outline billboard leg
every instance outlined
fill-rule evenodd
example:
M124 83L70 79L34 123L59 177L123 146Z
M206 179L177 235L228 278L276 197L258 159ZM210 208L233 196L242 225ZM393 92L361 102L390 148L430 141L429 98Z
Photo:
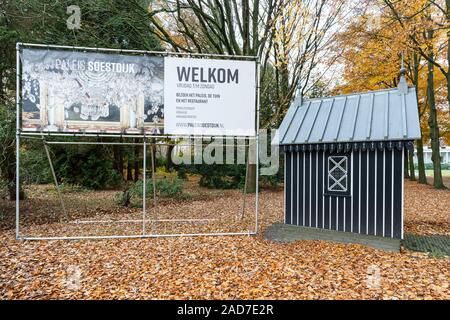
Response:
M143 213L142 211L143 216L142 231L142 235L145 236L146 232L146 159L147 153L146 144L146 140L144 137L143 142Z
M156 199L156 176L155 174L156 170L155 165L154 152L155 144L152 144L151 147L151 163L152 175L153 193L153 198L154 206L158 205L157 204Z
M246 168L244 186L243 203L242 209L241 212L239 219L242 220L244 216L246 204L247 186L248 175L249 165L249 151L247 154Z
M256 191L255 198L255 228L254 233L257 234L259 226L259 191L259 131L260 127L259 123L260 119L260 59L258 56L257 61L256 80L257 86L256 91L257 89L256 96L256 114L257 112L256 119L256 156L255 154L256 162L256 188L255 193Z
M20 114L21 116L20 109L20 45L18 42L16 45L16 198L16 231L16 239L20 239L20 232L19 228L20 216L20 176L19 178L20 170Z
M19 228L20 216L20 180L19 176L20 172L20 136L18 132L16 134L16 198L15 196L16 204L16 239L20 239L20 232Z
M44 147L49 163L53 178L57 191L61 206L63 210L65 216L67 220L68 219L68 215L65 207L61 192L59 186L54 168L52 162L49 150L45 140L44 141L43 139ZM55 217L55 214L52 215Z

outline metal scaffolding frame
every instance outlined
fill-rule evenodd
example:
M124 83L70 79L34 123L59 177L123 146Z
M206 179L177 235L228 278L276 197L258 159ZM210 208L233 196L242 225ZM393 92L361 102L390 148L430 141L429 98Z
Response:
M259 206L259 143L260 91L260 62L258 56L243 56L212 54L159 52L155 51L133 50L69 46L17 43L16 50L16 170L16 240L67 240L100 239L143 238L209 236L254 235L258 232ZM21 107L21 47L53 48L57 49L102 52L131 53L144 55L167 56L179 56L205 58L222 58L238 60L250 60L256 62L256 130L254 136L197 136L156 134L114 134L92 133L24 132L20 131ZM34 237L20 235L20 141L21 137L27 139L38 139L43 141L46 153L63 212L67 217L67 213L54 170L48 146L52 144L70 144L121 145L143 145L143 196L142 219L116 220L90 220L74 221L70 223L142 223L142 232L138 235L110 235ZM147 232L146 226L147 222L190 222L213 221L217 219L147 219L146 197L147 139L154 138L176 140L174 139L220 138L246 139L255 143L255 155L256 177L254 229L240 232L194 233L155 234ZM74 141L70 142L60 141L46 141L45 138L56 136L79 137L141 138L143 143L119 142L100 142ZM246 202L246 187L245 185L241 216L243 216ZM153 151L151 157L153 184L155 182ZM250 149L247 156L246 175L246 184L248 174ZM156 205L156 192L152 198Z

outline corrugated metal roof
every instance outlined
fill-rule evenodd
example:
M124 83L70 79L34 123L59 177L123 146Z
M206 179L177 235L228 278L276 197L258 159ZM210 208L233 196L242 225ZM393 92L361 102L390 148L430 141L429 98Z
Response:
M301 144L343 142L410 140L421 138L415 87L411 87L406 90L392 89L306 100L300 103L299 99L295 99L288 110L279 129L280 145L293 144Z

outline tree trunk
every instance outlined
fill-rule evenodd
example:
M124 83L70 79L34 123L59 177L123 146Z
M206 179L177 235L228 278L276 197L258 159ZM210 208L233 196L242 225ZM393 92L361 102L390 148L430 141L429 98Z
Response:
M9 186L8 187L8 196L9 200L14 201L16 200L16 187L15 183ZM19 199L22 200L26 197L25 196L24 192L22 188L20 188L19 195Z
M448 73L447 71L446 79L447 77L447 95L448 107L448 111L450 114L450 69ZM450 43L449 45L449 57L450 55ZM450 40L450 39L448 40L449 42Z
M123 180L125 180L124 171L124 163L123 146L121 145L113 145L113 150L116 168L120 174ZM123 142L123 138L121 137L120 136L119 142L121 143Z
M8 196L9 200L13 201L16 200L16 154L13 150L9 149L9 150L4 152L5 156L3 160L5 164L5 179L7 183ZM22 184L19 183L19 199L22 200L25 198L25 194L22 188Z
M249 164L248 168L247 181L247 193L252 193L256 192L256 165L254 164Z
M446 78L447 84L447 98L449 111L450 113L450 66L447 70ZM450 28L447 27L447 65L448 64L450 60ZM450 0L446 0L446 6L447 12L446 16L447 26L450 24Z
M4 93L5 90L3 86L4 86L3 81L3 77L4 79L3 71L2 73L0 69L0 103L3 103L5 99L5 93L4 95L5 91Z
M140 169L139 152L139 146L135 145L134 148L134 180L135 182L139 180L140 173ZM137 139L135 139L135 142L137 142Z
M420 139L416 141L417 148L418 168L418 173L419 175L418 179L418 183L424 184L428 184L426 176L424 160L423 145L423 143L422 139Z
M417 158L418 164L418 182L422 184L427 184L424 160L423 145L423 138L421 134L421 139L416 141ZM419 90L419 70L421 57L417 52L413 52L413 82L416 88L416 92L420 91ZM418 108L419 120L421 119L422 115L420 108L419 99L416 93L416 99Z
M412 181L416 181L415 171L414 158L414 150L413 152L407 151L408 156L409 170L409 179Z
M437 114L435 102L434 81L434 66L432 62L434 57L434 54L432 45L428 45L428 51L429 59L427 63L428 70L427 77L427 98L429 106L429 117L428 122L430 130L431 144L432 153L433 171L433 184L435 188L441 189L445 188L442 178L441 165L440 159L441 159L440 153L439 130L437 119ZM433 40L434 33L431 29L427 31L427 36L429 40Z
M127 166L127 181L132 181L133 179L132 169L133 167L133 161L131 161L131 157L128 157Z
M405 147L403 156L404 158L404 178L410 178L409 169L409 160L408 153L409 153L407 149Z
M150 148L153 155L153 172L156 173L156 149L155 140L153 139L152 143L151 148Z
M248 170L247 176L246 191L248 193L252 193L256 192L256 164L249 163L246 169ZM247 140L248 142L248 147L246 148L247 152L247 161L250 161L251 158L254 163L255 159L254 160L255 155L254 152L250 152L252 148L256 153L256 148L251 146L253 145L256 140Z
M114 157L116 170L119 172L123 180L124 177L124 166L123 159L122 146L118 145L114 145L113 148Z
M171 158L172 150L173 152L174 147L173 145L169 145L167 146L166 159L165 168L168 173L171 169L172 169L173 165Z

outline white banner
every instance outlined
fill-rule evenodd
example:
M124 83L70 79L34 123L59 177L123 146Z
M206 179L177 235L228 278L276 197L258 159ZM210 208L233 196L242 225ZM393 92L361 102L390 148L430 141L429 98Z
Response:
M179 58L167 57L164 62L164 133L180 135L216 135L239 136L255 136L256 82L255 74L256 66L255 61L247 61Z

